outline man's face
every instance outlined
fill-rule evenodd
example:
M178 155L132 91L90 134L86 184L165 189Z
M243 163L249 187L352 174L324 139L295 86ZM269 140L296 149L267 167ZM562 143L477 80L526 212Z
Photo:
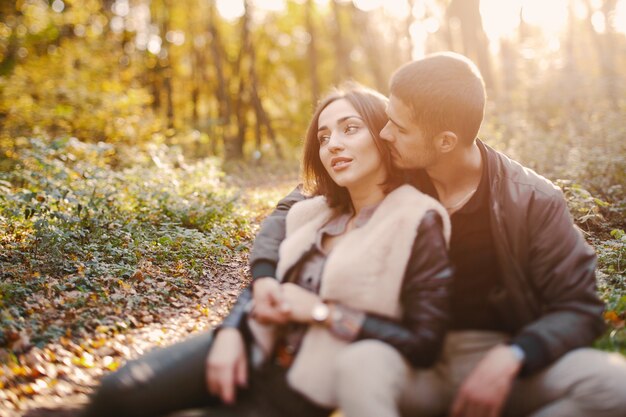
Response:
M380 133L380 137L390 143L394 149L392 153L394 165L400 168L410 169L421 168L427 168L433 165L437 160L437 153L432 138L426 138L423 134L421 129L413 120L411 116L411 109L402 101L391 94L386 112L389 120Z

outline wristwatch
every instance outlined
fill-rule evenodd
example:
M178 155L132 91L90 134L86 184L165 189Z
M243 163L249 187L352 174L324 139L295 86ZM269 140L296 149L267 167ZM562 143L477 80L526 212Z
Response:
M327 304L323 302L319 302L312 308L311 315L313 322L320 324L324 324L328 319L330 315L330 309Z
M520 346L515 344L508 345L511 350L513 354L519 362L523 363L525 359L526 355L524 351Z

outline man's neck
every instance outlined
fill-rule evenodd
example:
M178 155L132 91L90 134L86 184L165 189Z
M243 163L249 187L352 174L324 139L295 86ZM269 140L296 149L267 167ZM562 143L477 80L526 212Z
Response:
M455 207L455 211L465 204L464 200L476 190L481 180L482 168L482 155L475 141L471 147L458 149L451 154L446 156L437 162L437 164L426 169L426 171L434 185L441 203L446 207Z

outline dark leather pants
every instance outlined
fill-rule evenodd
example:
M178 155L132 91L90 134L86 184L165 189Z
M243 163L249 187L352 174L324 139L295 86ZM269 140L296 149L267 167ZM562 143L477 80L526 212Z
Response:
M272 417L289 416L318 417L331 415L331 411L320 408L289 388L285 376L286 370L274 364L267 365L257 370L250 370L248 388L238 391L236 404L232 406L223 405L219 399L208 394L205 381L205 360L210 349L213 337L213 332L206 332L169 347L156 349L129 363L119 370L102 378L100 385L83 411L81 417L148 417L165 416L183 410L189 410L183 413L176 413L176 416L208 416Z

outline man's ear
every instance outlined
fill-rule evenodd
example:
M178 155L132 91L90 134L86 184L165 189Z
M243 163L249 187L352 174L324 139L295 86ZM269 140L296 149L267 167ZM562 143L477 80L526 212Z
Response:
M443 131L436 135L434 143L436 147L440 153L450 153L455 149L458 144L458 139L457 135L453 132L449 131Z

